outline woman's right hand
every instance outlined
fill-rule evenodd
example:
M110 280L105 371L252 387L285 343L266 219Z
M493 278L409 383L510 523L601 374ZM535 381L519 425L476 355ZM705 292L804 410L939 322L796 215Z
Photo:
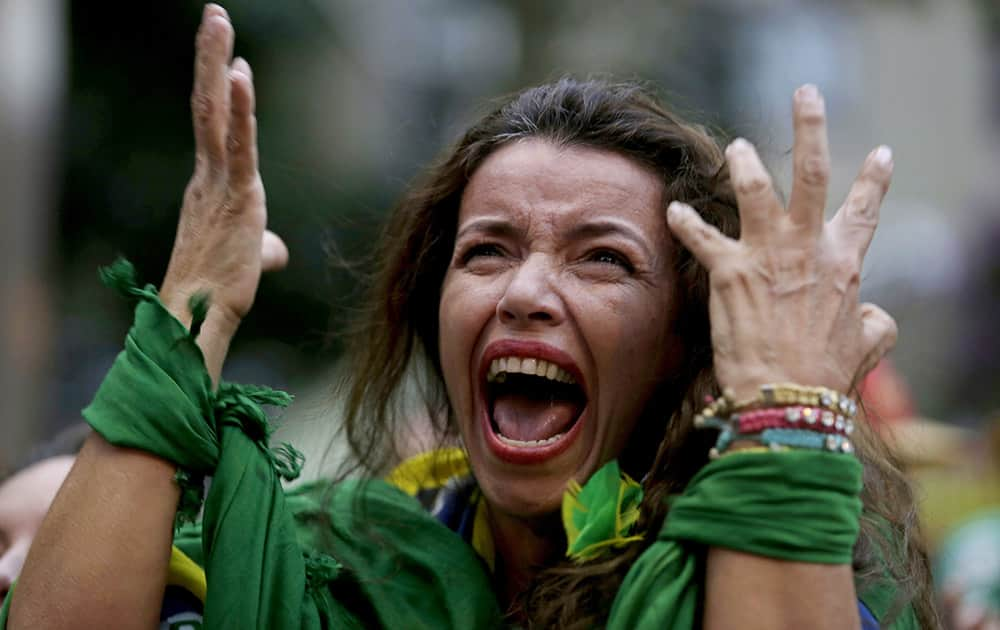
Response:
M289 254L281 238L266 229L267 215L264 189L258 169L254 91L250 66L243 58L232 59L234 31L224 8L210 3L205 8L197 36L194 81L191 102L196 151L194 172L185 192L174 247L160 294L165 305L184 325L190 325L190 297L198 292L210 295L210 308L198 338L211 377L217 382L231 337L252 305L262 272L284 268Z

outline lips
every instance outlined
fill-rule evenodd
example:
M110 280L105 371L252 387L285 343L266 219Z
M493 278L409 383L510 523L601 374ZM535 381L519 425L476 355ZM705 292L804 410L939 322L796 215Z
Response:
M501 340L491 344L485 349L480 366L480 399L481 421L486 443L493 454L505 461L518 464L537 464L553 458L568 449L578 437L587 415L587 388L581 371L569 355L555 347L535 341Z

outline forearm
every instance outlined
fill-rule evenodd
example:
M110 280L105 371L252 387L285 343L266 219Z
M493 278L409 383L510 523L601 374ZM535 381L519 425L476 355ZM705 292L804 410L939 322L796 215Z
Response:
M155 628L162 602L179 491L174 481L175 465L147 453L113 446L96 434L88 439L36 536L14 593L8 626L11 630L53 628L107 627L124 628Z
M707 555L704 627L709 630L733 628L756 629L806 628L840 630L860 627L856 597L850 565L819 564L783 561L712 546Z

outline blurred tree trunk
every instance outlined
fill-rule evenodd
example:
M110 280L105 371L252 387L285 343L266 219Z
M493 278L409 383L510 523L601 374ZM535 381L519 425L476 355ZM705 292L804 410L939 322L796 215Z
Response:
M64 93L65 44L63 0L0 0L0 193L3 207L0 216L0 358L0 470L17 464L39 437L52 395L47 377L55 332L52 322L51 296L48 271L58 171L56 163L59 122Z

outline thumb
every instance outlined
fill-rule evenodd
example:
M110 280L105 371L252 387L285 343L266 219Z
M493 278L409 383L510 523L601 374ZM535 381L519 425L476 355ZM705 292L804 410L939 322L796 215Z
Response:
M859 382L865 375L875 367L878 363L895 345L898 334L898 328L896 322L885 310L871 303L864 303L860 305L862 324L862 342L863 357L862 362L855 377L855 383Z
M281 270L287 265L289 257L289 252L287 246L279 236L270 230L265 230L263 234L261 249L262 271L267 272Z

